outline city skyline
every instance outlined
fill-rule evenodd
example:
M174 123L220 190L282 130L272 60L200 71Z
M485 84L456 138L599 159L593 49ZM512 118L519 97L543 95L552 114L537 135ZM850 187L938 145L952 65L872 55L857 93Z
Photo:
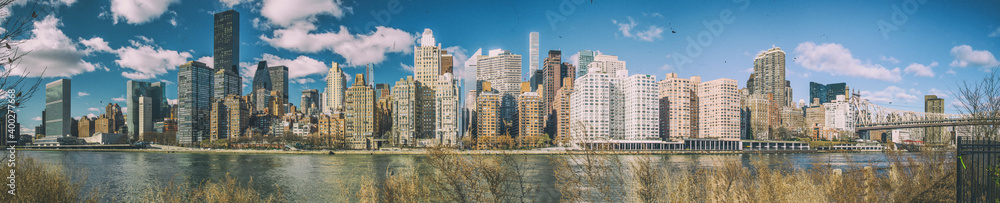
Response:
M456 78L470 77L463 64L476 49L503 49L522 56L529 56L527 32L540 32L540 52L563 50L563 61L576 65L575 55L581 50L592 50L618 56L629 63L629 73L653 75L660 79L672 71L682 78L699 76L708 80L723 78L735 79L740 87L745 87L756 54L772 47L780 47L787 52L787 77L794 91L793 102L808 101L810 81L825 84L844 82L872 101L892 108L921 111L923 107L922 95L936 95L946 100L945 112L954 113L955 98L947 91L958 81L979 79L981 74L1000 65L992 53L1000 50L995 42L1000 36L1000 25L987 23L1000 21L997 15L987 13L988 6L977 7L930 2L915 5L914 13L903 11L904 2L876 2L872 5L854 8L859 2L758 2L692 6L687 2L657 2L653 4L677 4L677 11L665 6L635 8L603 2L577 4L573 1L541 2L521 13L516 5L497 5L498 9L488 11L459 4L438 7L402 0L396 9L390 4L356 5L346 2L294 1L283 4L311 3L315 10L292 12L270 2L167 2L145 10L104 2L53 2L53 12L40 14L23 48L38 53L65 51L80 57L79 61L40 54L28 57L20 67L35 71L42 64L50 67L41 85L63 78L73 79L71 116L100 115L106 103L113 102L126 107L124 90L127 80L166 83L165 95L173 104L177 98L177 67L189 61L200 61L212 66L212 14L231 9L240 12L240 74L243 78L243 92L248 93L258 61L267 61L269 66L287 65L289 80L288 98L299 98L302 90L313 89L324 91L326 74L334 61L344 67L344 75L360 74L368 63L374 63L379 72L372 82L390 84L412 74L414 49L425 27L432 29L441 48L454 56ZM43 105L30 105L45 97L34 97L21 111L22 133L32 132L31 126L39 125ZM479 15L495 24L471 29L453 26L482 21L431 14L448 9L461 10L454 15ZM809 8L843 8L827 13L800 13ZM701 52L692 55L687 38L691 38ZM593 13L607 6L615 12L597 15ZM960 15L944 16L950 10L969 11ZM526 74L530 60L523 60L521 68ZM361 29L370 24L385 25L381 28ZM831 24L823 20L834 16L841 18ZM367 40L372 42L353 49L344 46L360 45ZM690 63L676 62L685 57L690 58ZM20 15L15 5L12 15ZM894 17L897 9L903 17ZM712 39L698 45L700 39ZM730 12L731 17L719 17ZM173 29L179 32L160 32ZM319 41L298 42L306 39Z

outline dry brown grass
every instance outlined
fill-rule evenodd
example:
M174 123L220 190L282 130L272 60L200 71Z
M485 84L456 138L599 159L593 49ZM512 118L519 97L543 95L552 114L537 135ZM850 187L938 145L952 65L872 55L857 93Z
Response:
M99 188L87 189L83 188L83 183L86 182L86 176L77 181L73 181L70 176L64 173L64 169L60 166L36 162L33 158L25 156L18 152L15 157L15 164L13 168L15 171L15 195L11 195L7 193L9 189L7 185L9 179L4 178L3 190L3 194L0 194L0 202L98 202L102 192ZM2 177L7 177L11 168L6 164L10 163L4 157L0 171L4 172Z
M283 194L279 188L276 195L263 195L253 188L253 183L252 178L248 184L244 185L239 184L236 178L231 177L227 172L225 177L218 181L204 181L193 188L187 187L181 184L175 184L173 180L162 186L149 187L142 198L142 202L163 203L188 202L216 202L220 203L225 202L283 202Z

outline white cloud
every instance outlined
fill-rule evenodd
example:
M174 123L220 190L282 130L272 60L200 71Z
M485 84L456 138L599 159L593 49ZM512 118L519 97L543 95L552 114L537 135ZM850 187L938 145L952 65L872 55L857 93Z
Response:
M96 70L96 65L92 63L85 61L81 58L87 53L77 49L76 43L65 35L59 28L62 24L60 20L52 15L48 15L42 20L34 22L31 32L31 38L20 41L18 48L22 51L30 51L32 54L25 55L17 65L4 67L4 70L10 70L11 74L28 77L37 77L41 76L43 68L46 68L44 77L68 77Z
M153 78L170 70L175 70L180 65L187 62L188 58L193 56L187 52L179 52L172 50L166 50L160 47L155 47L152 45L142 44L132 40L132 47L123 47L115 50L119 58L114 62L122 67L134 70L136 72L122 72L122 76L134 80L141 80Z
M412 72L414 71L414 67L409 65L403 64L405 63L400 63L401 68L407 72Z
M322 74L327 73L329 68L325 63L306 56L301 56L301 55L294 59L286 59L273 55L265 53L259 58L255 59L259 61L267 61L267 66L273 66L284 65L288 67L289 71L288 75L290 80L314 74ZM256 67L256 63L253 67L255 72Z
M810 70L822 72L826 72L832 75L842 75L897 82L901 81L901 77L899 68L891 70L885 68L880 65L861 61L853 57L850 51L839 44L834 43L830 43L818 45L812 42L803 42L798 45L795 50L797 54L795 62L800 65Z
M889 62L893 64L897 64L901 62L897 59L893 57L887 57L883 55L881 57L880 55L880 60Z
M175 16L173 19L172 17L169 21L170 24L174 27L178 26L177 25L177 21Z
M78 97L81 97L90 95L89 93L85 92L78 92Z
M251 2L251 0L219 0L220 2L221 3L227 7L233 7L242 3L249 2Z
M949 65L952 67L959 67L964 68L970 66L975 66L987 68L991 68L995 67L1000 66L1000 63L995 57L992 53L986 50L973 50L971 46L967 45L958 45L960 46L953 47L951 51L951 55L956 59Z
M32 119L32 120L37 121L42 121L42 117L38 116L33 118Z
M579 52L575 52L574 54L569 57L569 61L567 61L576 67L580 67L579 60L580 55Z
M998 28L987 36L991 37L996 37L1000 36L1000 27L999 26Z
M97 117L96 115L92 113L88 113L86 116L86 117L91 118L97 118Z
M746 68L748 69L741 70L741 72L748 73L753 73L754 71L755 70L751 67L752 68Z
M622 36L639 40L644 41L652 41L662 38L663 28L654 25L650 25L646 30L638 31L633 34L633 29L638 25L631 16L627 17L628 22L620 22L616 20L612 20L612 23L618 26L618 30Z
M273 38L263 35L259 38L273 47L304 53L316 53L321 51L328 50L345 58L348 66L357 66L372 63L379 63L385 60L387 53L391 52L410 53L415 42L415 36L398 29L378 26L375 32L368 34L352 34L342 25L337 32L311 33L317 27L308 23L299 23L289 28L273 30Z
M930 88L932 89L928 90L928 94L933 95L935 95L941 98L947 98L950 96L943 91L939 90L935 88Z
M935 75L933 71L932 72L932 68L939 65L939 63L935 61L928 65L919 64L917 63L913 63L908 66L904 69L904 72L908 74L911 73L915 73L916 76L934 77Z
M299 22L316 22L316 17L322 15L329 15L339 19L343 17L347 13L353 12L350 7L342 7L342 2L339 0L264 0L260 12L261 16L265 17L273 24L284 27L290 26Z
M946 73L954 75L958 74L952 69L948 69L950 70L946 71Z
M92 107L90 108L86 109L89 111L100 111L100 109L98 108Z
M301 78L292 80L294 83L302 84L306 84L315 82L315 80L311 78Z
M176 99L166 99L168 100L168 104L173 105L177 104L178 100Z
M126 98L125 100L124 95L121 96L116 98L112 98L112 101L121 102L126 101Z
M162 79L159 81L167 85L172 85L176 83L166 79Z
M78 40L83 46L84 44L85 49L83 52L87 55L89 55L94 52L111 52L112 50L104 39L100 37L95 37L93 38L84 40L83 38L79 38Z
M113 19L113 23L117 23L121 20L126 22L129 24L141 24L152 21L159 17L167 11L169 5L180 2L178 0L111 0L110 8Z
M917 100L919 98L916 96L911 94L907 94L907 91L901 88L894 86L890 86L879 92L863 91L860 92L862 98L873 102L888 103L901 101L912 102Z
M205 64L210 68L214 68L214 61L213 56L203 56L196 60L196 61L201 62Z

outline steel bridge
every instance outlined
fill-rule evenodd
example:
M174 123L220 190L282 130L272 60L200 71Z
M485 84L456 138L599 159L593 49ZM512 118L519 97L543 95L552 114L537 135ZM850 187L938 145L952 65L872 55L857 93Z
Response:
M853 96L849 100L855 122L855 131L858 133L874 130L909 128L938 127L951 126L986 125L996 125L1000 124L1000 118L988 118L978 117L967 114L956 114L934 113L908 111L886 108L874 104L857 96Z

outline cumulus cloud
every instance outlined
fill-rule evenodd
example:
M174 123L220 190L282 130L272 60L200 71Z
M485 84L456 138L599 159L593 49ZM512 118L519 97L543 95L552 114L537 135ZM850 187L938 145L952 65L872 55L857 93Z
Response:
M409 65L403 64L405 63L400 63L401 68L406 71L408 72L412 72L414 71L414 67Z
M949 96L948 94L943 91L939 90L935 88L930 88L932 89L928 90L928 94L933 95L935 95L941 98L948 98Z
M1000 66L1000 63L992 53L986 50L974 50L971 46L967 45L959 45L951 49L951 54L955 60L949 65L952 67L959 67L964 68L970 66L976 66L986 68L991 68L995 67Z
M307 23L299 23L289 28L274 30L271 38L262 34L259 38L273 47L304 53L316 53L321 51L328 50L345 58L348 66L357 66L372 63L379 63L386 59L386 53L397 52L407 54L411 52L416 39L414 35L398 29L378 26L375 31L369 34L351 34L345 26L340 26L340 30L336 32L311 33L317 29L314 25Z
M467 73L465 68L465 64L469 57L467 50L459 46L453 46L449 47L443 49L448 51L447 52L453 56L453 77L458 78L475 77L474 73ZM474 74L472 75L466 75L468 74Z
M89 93L85 92L79 92L77 93L79 98L80 97L91 95Z
M895 86L890 86L882 90L877 92L865 91L860 92L862 99L866 99L873 102L887 103L903 101L907 102L911 102L915 101L919 98L913 94L908 94L906 90Z
M88 39L78 38L78 40L85 48L83 52L87 55L89 55L94 52L108 52L112 51L108 44L103 38L99 37L93 37L95 38Z
M163 79L162 79L158 82L161 82L167 85L172 85L176 83L169 80Z
M110 8L114 24L118 23L120 20L130 24L141 24L149 22L158 18L167 11L168 8L171 4L180 2L179 0L111 0L111 4Z
M180 65L187 62L188 58L193 56L187 52L180 52L172 50L167 50L157 46L132 41L132 47L122 47L115 51L119 58L114 62L122 67L134 70L134 72L123 72L121 76L135 80L141 80L153 78L170 70L175 70Z
M86 110L91 111L100 111L100 109L99 108L91 107Z
M934 77L935 75L931 68L939 65L939 63L935 61L928 65L919 64L917 63L913 63L908 66L904 69L904 72L908 74L910 73L914 73L914 75L919 76L930 77Z
M60 19L50 15L39 21L34 22L31 32L31 38L20 41L18 48L23 51L29 51L32 53L21 58L20 64L4 67L5 71L9 70L14 75L29 77L37 77L42 76L42 69L46 68L44 77L68 77L95 70L97 66L94 64L83 60L82 57L87 54L84 50L78 50L75 42L66 36L59 28L62 24Z
M178 99L166 99L168 100L168 104L172 105L176 105L178 103Z
M948 69L950 70L946 71L946 73L954 75L958 74L952 69Z
M795 62L800 65L810 70L822 72L826 72L832 75L842 75L888 81L897 82L901 81L900 68L890 70L880 65L864 62L853 57L850 51L839 44L833 43L828 43L817 45L812 42L803 42L798 45L795 50L797 54Z
M213 68L214 70L214 60L213 56L203 56L196 60L197 61L206 64L209 68Z
M579 60L580 55L579 52L575 52L574 54L569 57L569 61L567 61L576 67L580 67Z
M648 41L650 42L662 38L663 28L654 25L650 25L647 29L639 31L633 32L638 25L631 16L627 17L628 22L620 22L616 20L612 20L612 23L618 26L619 31L622 36L639 40L644 41Z
M673 70L673 66L668 64L665 64L660 67L660 70L668 71L672 71Z
M227 7L233 7L242 3L251 2L251 0L219 0L220 2L221 3Z
M891 57L887 57L883 55L881 57L880 55L880 60L888 62L895 64L901 63L900 62L899 60L895 58L890 56Z
M990 37L1000 37L1000 27L997 28L997 29L988 35Z
M116 98L112 98L112 101L121 102L126 101L125 97L124 96L124 95L121 96Z
M274 66L283 65L289 67L289 72L288 74L290 79L294 79L303 77L314 74L324 74L328 72L329 66L325 63L309 57L301 55L294 59L286 59L273 55L265 53L259 58L255 59L259 61L267 61L268 66ZM252 68L256 69L256 65Z
M262 16L268 19L270 23L278 26L287 27L300 22L306 22L311 23L317 21L316 17L322 15L329 15L339 19L343 17L347 13L353 12L350 7L343 7L341 0L264 0L260 12ZM225 1L222 3L227 3L232 1Z
M33 118L32 119L32 120L37 121L42 121L42 117L38 116Z

